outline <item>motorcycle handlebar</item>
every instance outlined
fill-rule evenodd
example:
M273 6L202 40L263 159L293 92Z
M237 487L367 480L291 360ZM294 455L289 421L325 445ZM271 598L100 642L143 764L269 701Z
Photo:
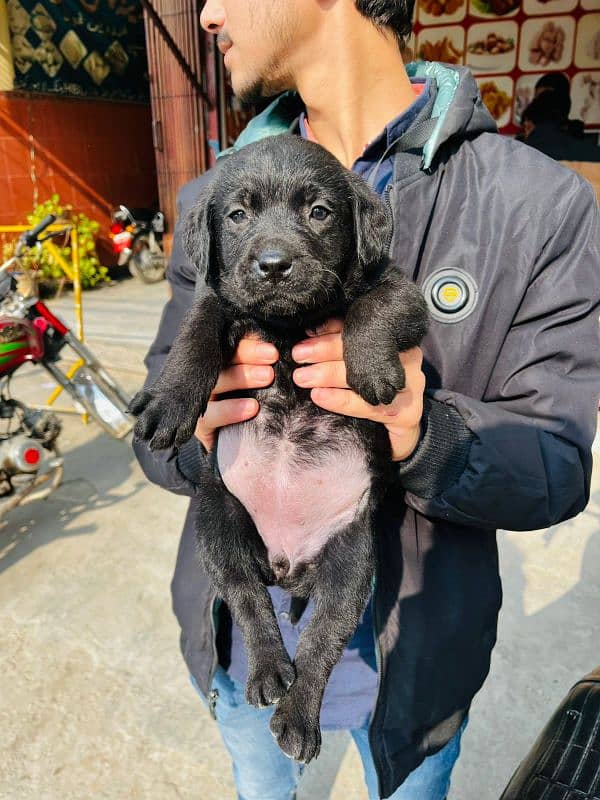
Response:
M37 225L32 229L23 233L19 240L27 246L31 247L36 243L40 234L48 227L54 223L57 219L55 215L49 214Z

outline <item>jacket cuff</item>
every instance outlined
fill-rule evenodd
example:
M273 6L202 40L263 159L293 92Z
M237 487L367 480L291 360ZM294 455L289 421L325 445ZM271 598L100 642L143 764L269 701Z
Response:
M180 447L177 454L177 466L182 475L188 480L194 484L198 484L201 468L205 458L205 451L199 440L194 436Z
M465 468L471 444L474 438L460 414L448 404L425 397L422 423L424 428L420 442L412 455L406 460L397 462L398 477L403 488L414 495L424 498L436 497L456 481Z

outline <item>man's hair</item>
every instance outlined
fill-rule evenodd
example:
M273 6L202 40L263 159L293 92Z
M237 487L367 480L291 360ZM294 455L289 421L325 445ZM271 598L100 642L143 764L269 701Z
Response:
M379 28L389 28L393 30L401 48L404 46L406 39L412 31L412 20L415 0L354 0L357 10Z
M535 125L546 123L554 123L559 124L563 123L568 116L570 103L569 99L559 92L549 91L545 91L533 100L523 112L523 120L527 119Z
M535 90L550 91L554 91L569 98L570 90L569 79L564 74L557 72L552 72L542 75L535 85Z

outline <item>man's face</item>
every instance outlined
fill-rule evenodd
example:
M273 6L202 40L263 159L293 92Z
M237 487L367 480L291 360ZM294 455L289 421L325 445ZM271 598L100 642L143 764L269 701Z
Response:
M313 0L207 0L202 10L200 19L202 27L208 32L217 34L217 44L220 50L225 53L224 65L230 74L234 93L244 102L250 103L262 97L269 97L294 87L292 56L313 33L318 19L318 3Z

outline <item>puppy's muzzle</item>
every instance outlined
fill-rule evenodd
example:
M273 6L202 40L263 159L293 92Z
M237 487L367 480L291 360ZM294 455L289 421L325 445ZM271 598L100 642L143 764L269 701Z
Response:
M257 263L257 272L261 280L268 280L275 283L288 276L292 270L292 259L284 253L278 250L265 250L258 256Z

